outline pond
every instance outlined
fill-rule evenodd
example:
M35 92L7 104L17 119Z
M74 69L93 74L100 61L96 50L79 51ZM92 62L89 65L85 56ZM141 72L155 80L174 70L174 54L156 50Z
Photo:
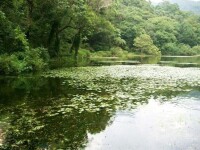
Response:
M0 77L0 149L8 150L13 149L31 150L62 149L77 150L75 149L98 150L130 150L134 149L141 150L155 150L200 149L200 68L196 67L180 67L152 64L123 65L98 66L78 67L65 68L51 71L36 76ZM167 58L167 61L174 61Z
M128 59L130 60L115 57L109 58L93 58L91 62L90 60L90 65L98 66L99 65L129 65L146 64L155 64L172 66L179 67L200 67L200 56L161 56L163 57L157 56L158 57L152 56L135 56L135 57Z

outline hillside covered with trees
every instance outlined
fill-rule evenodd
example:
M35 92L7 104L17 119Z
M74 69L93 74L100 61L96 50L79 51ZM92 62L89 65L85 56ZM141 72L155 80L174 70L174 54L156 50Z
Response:
M44 0L0 0L0 74L18 74L24 72L31 72L41 70L48 67L51 60L60 57L73 55L78 58L78 52L84 55L91 53L95 53L99 51L111 51L115 53L127 51L137 54L156 55L200 55L200 16L187 12L181 11L177 4L171 4L166 1L156 6L152 6L150 2L143 0Z

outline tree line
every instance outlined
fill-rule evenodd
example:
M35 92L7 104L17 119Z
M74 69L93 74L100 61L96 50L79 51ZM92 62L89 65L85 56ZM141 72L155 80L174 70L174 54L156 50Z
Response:
M200 54L200 16L194 14L190 12L181 11L178 5L165 1L157 6L153 6L150 2L143 0L44 0L0 0L0 74L7 74L37 71L48 67L50 60L63 56L72 55L77 58L79 49L86 49L91 52L116 50L117 51L122 50L140 54L157 55L196 55Z

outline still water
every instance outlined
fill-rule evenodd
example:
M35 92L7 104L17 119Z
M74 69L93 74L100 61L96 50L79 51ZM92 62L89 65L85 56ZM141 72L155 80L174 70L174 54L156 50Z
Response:
M173 56L175 57L169 56L156 57L154 56L137 56L135 57L128 59L130 60L125 59L115 58L96 58L92 59L89 63L91 65L127 65L144 64L157 64L166 66L166 65L170 66L181 67L200 67L200 56Z
M25 150L30 149L47 149L51 150L58 149L65 149L74 150L78 149L95 150L164 150L196 150L200 149L200 68L196 67L175 67L171 65L140 64L136 65L123 65L81 67L66 68L52 71L36 76L6 77L0 77L0 149L20 149ZM174 61L167 58L162 58L162 61Z

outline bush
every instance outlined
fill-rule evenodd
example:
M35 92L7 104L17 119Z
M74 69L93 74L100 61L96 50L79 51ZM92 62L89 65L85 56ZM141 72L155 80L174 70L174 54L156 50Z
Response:
M90 55L93 57L111 57L111 51L97 51L99 52L95 52Z
M47 67L48 63L47 63L49 60L49 56L47 50L43 48L35 48L37 49L32 49L28 51L27 50L25 54L26 54L25 60L27 64L27 68L26 69L28 72L33 71L33 72L42 70L43 69Z
M192 55L195 55L200 54L200 46L195 46L192 48L188 45L181 43L182 44L171 43L167 43L167 45L166 43L162 49L162 54L173 55L183 55L185 56L190 55L188 56Z
M111 48L110 52L111 50L111 55L114 57L122 57L124 53L124 51L119 47L115 47Z
M179 48L177 44L175 43L168 43L164 45L161 50L162 54L167 55L177 55L179 52Z
M200 53L200 46L198 44L197 46L195 46L192 48L192 52L196 54L194 55L199 55Z
M29 45L25 35L25 33L23 33L20 27L13 23L9 21L5 14L0 10L0 38L0 54L4 54L6 53L11 54L15 52L24 51L29 48Z
M195 54L192 50L190 46L185 44L179 44L179 55L182 55L186 56L191 55L195 55Z
M5 55L1 55L0 58L0 73L3 74L18 74L24 71L26 67L26 62L24 60L20 60L18 56L17 55L19 54L14 54L10 55L4 54Z
M78 57L83 58L89 58L91 53L90 52L90 51L85 49L81 49L80 48Z
M141 35L135 38L134 41L134 45L137 51L140 51L141 55L143 53L149 55L160 55L161 53L158 47L155 46L152 39L151 38L148 34L141 34Z
M47 63L49 59L48 53L47 53L46 49L42 48L38 48L34 49L31 49L24 52L16 52L10 55L6 54L0 56L0 74L18 74L26 72L32 72L39 71L43 69L47 68Z

